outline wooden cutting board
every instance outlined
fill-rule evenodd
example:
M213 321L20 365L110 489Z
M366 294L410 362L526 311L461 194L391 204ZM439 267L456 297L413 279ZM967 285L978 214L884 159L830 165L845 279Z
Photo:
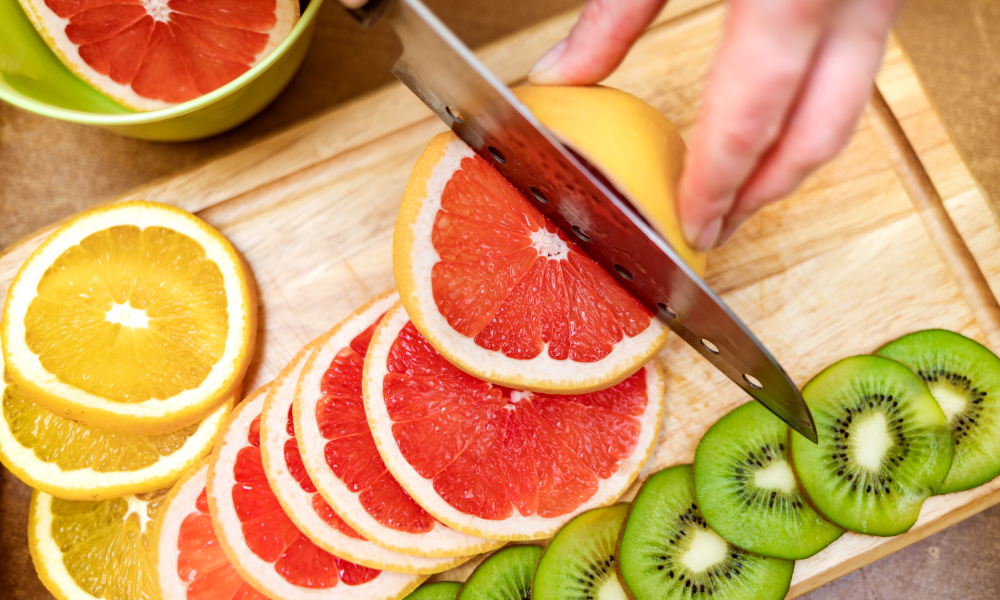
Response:
M403 86L393 85L192 171L141 188L114 200L141 198L171 203L196 213L226 234L250 261L260 298L258 345L245 387L247 391L271 380L300 348L375 295L392 287L391 240L396 212L413 163L430 137L445 128ZM871 352L889 340L913 330L938 327L959 331L999 350L1000 322L980 316L978 323L969 300L979 291L959 276L960 259L951 248L935 246L929 233L945 224L940 216L919 213L906 195L868 115L861 122L847 151L810 178L794 196L757 214L726 247L710 254L707 281L773 352L793 378L802 385L825 366L845 356ZM701 88L726 14L723 4L704 0L673 0L607 83L634 93L660 109L689 137L700 103ZM897 46L891 41L877 83L929 172L960 235L994 290L1000 282L1000 230ZM667 408L656 452L645 472L692 460L696 444L708 425L748 397L674 336L663 353L668 371ZM927 500L917 524L909 533L889 539L848 534L819 555L797 563L790 597L798 596L1000 501L1000 480L971 491ZM480 53L494 72L511 85L522 83L533 58L567 33L576 16L568 14L494 44ZM52 227L25 239L0 257L0 295L4 293L22 261L52 231ZM0 489L0 501L27 497L23 490L10 485ZM25 548L1 548L5 556L28 556ZM463 577L467 568L437 577ZM7 526L7 515L0 515L0 531Z

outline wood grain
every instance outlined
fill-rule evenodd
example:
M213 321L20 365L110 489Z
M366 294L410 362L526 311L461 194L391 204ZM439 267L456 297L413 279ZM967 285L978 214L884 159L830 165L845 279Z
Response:
M327 329L374 295L392 287L391 238L396 211L413 162L429 138L444 127L401 86L392 85L309 122L179 176L151 184L122 197L155 199L186 207L223 231L245 255L255 275L260 301L259 346L245 386L248 390L270 380L304 344ZM711 254L707 280L773 352L800 385L831 362L848 355L870 352L899 335L929 327L949 328L994 345L952 260L942 258L927 224L940 224L941 214L917 211L885 152L871 118L863 118L847 151L812 176L791 198L760 211L727 246ZM721 3L688 0L672 2L607 83L638 95L660 109L688 136L700 107L700 93L726 13ZM940 125L897 46L891 42L877 83L927 170L958 233L950 242L967 248L994 291L1000 279L1000 231L981 222L990 212L946 135L939 138ZM643 473L690 460L704 429L747 397L692 350L673 337L662 354L668 369L667 409L656 452ZM797 563L790 597L795 597L1000 501L1000 481L978 489L927 500L917 524L908 534L888 539L849 534L817 556ZM575 17L567 14L483 50L488 64L510 84L521 82L536 52L566 33ZM4 291L23 258L47 235L47 229L0 255L0 291ZM468 568L447 574L461 577Z

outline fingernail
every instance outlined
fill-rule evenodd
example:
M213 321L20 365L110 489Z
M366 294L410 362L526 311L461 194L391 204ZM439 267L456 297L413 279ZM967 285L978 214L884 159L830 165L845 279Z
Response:
M718 217L709 222L696 236L694 246L696 251L705 252L712 248L718 240L721 231L722 223L722 218Z
M528 77L530 82L536 84L563 85L569 82L558 72L558 64L560 59L564 55L568 45L568 39L563 39L547 51L535 64L529 72Z

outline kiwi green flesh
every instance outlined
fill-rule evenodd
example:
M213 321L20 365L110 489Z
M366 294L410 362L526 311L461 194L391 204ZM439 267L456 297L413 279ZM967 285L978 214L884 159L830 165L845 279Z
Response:
M424 584L406 596L404 600L455 600L462 584L458 582L453 582L447 581Z
M954 442L954 457L950 470L936 493L948 493L970 489L987 482L1000 475L1000 359L991 351L975 341L953 332L942 330L925 330L908 335L890 343L878 351L878 355L895 360L907 366L923 380L945 413Z
M618 537L629 508L627 502L593 510L580 514L560 529L543 552L535 571L533 582L533 600L625 600L627 597L616 575L616 562L615 553Z
M841 536L844 530L820 516L807 502L797 484L787 457L787 425L761 404L751 401L731 411L716 422L703 436L697 448L694 466L695 494L696 502L708 526L734 545L757 554L794 560L807 558L817 553Z
M618 551L619 575L636 600L665 600L699 598L711 598L715 600L779 600L785 597L790 585L794 562L776 558L768 558L748 552L729 543L707 526L694 500L694 478L690 465L679 465L653 474L642 486L631 507L620 537Z
M457 596L457 600L530 600L532 596L532 576L542 551L541 547L530 545L519 545L504 548L492 554L475 569L461 588Z
M944 414L921 379L897 361L874 356L858 356L844 359L825 369L804 387L803 396L813 415L820 441L816 445L799 435L789 431L790 456L799 483L813 505L830 521L849 530L879 536L897 535L909 529L917 519L922 504L940 485L951 465L953 442Z

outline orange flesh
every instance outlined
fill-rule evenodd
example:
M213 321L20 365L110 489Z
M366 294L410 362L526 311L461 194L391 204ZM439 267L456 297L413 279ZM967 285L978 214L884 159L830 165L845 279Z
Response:
M359 585L374 579L382 572L351 563L324 551L302 534L284 511L271 489L264 470L260 450L259 415L251 424L248 434L248 445L238 452L234 468L235 484L232 490L234 504L248 547L265 562L272 563L278 574L293 585L306 588L332 588L341 580L348 585Z
M458 333L473 338L477 345L515 359L530 359L546 351L552 359L594 363L608 355L623 337L634 337L649 327L653 315L562 233L480 156L466 157L445 187L432 230L432 242L440 258L431 271L432 291L438 310Z
M624 381L608 389L587 394L558 396L510 390L472 377L450 364L421 336L412 323L407 323L391 346L383 389L394 438L404 458L422 477L433 480L434 490L456 510L485 519L499 520L511 517L515 508L522 516L558 517L577 508L597 492L600 480L612 476L635 448L642 427L637 417L643 414L647 401L645 367Z
M410 533L430 532L437 522L407 494L387 469L376 447L367 422L361 390L364 357L379 317L370 327L353 339L349 345L337 354L324 374L321 385L322 398L317 402L316 415L321 435L328 440L324 448L324 456L329 467L352 491L359 494L358 499L366 511L380 523L395 530Z
M95 70L118 83L128 85L140 96L175 103L192 99L218 88L246 72L268 43L268 31L275 26L276 0L163 0L164 14L151 14L141 0L45 0L46 5L58 16L68 20L66 35L78 48L80 58Z

